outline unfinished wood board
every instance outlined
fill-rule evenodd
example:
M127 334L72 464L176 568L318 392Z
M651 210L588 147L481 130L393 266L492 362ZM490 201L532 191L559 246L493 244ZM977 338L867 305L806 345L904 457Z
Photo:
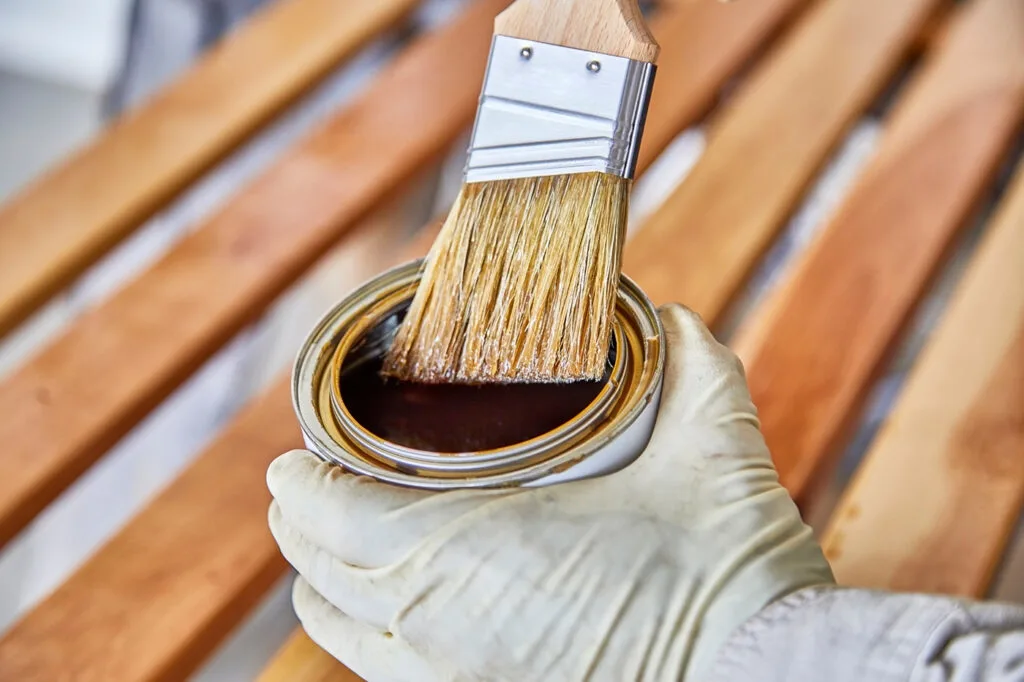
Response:
M831 472L837 453L879 369L946 252L993 177L1024 120L1024 3L1020 0L974 0L955 16L948 33L903 94L890 116L877 153L834 216L774 297L763 308L764 315L735 343L747 368L748 379L764 432L783 481L799 502L809 502L819 481Z
M329 72L334 67L413 8L418 0L285 0L254 16L174 83L112 125L90 145L0 208L0 337L6 333L210 167Z
M624 268L657 303L679 301L698 311L713 325L798 202L805 189L847 129L881 91L940 0L833 0L813 4L774 50L763 59L713 121L704 154L682 184L646 222L625 249Z
M154 266L74 324L69 330L0 386L0 441L6 445L0 463L0 543L5 542L216 350L254 318L356 222L393 195L394 191L447 148L473 116L489 42L493 17L504 4L502 0L477 1L451 23L417 41L390 64L357 99L268 170L197 231L185 238Z
M295 631L270 664L258 678L257 682L358 682L363 679L356 675L319 647L300 628Z
M871 587L983 597L1019 517L1024 496L1024 208L1024 165L1020 166L1013 186L983 240L946 313L912 373L898 403L834 513L822 544L840 582ZM1024 27L1024 13L1016 14L1017 27ZM1024 3L992 0L1023 9Z

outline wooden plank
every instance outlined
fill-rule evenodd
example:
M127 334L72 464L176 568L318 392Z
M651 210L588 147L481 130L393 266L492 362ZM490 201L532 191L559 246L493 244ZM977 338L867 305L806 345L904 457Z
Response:
M184 679L286 569L269 534L251 519L265 517L270 500L264 479L271 452L283 452L302 443L291 410L287 385L282 384L246 409L215 443L138 517L25 619L15 625L0 642L0 679L39 682L73 678L82 682L130 681L175 681ZM135 627L128 624L145 623L147 627ZM177 551L166 551L171 542Z
M819 481L830 473L836 453L890 349L947 250L991 180L1024 119L1024 0L975 0L956 16L945 39L904 93L892 113L877 154L828 225L766 308L765 317L736 344L743 358L763 429L784 483L800 502L809 502Z
M1024 164L1020 165L1014 185L976 253L950 305L910 377L899 402L842 499L825 534L824 547L839 579L844 583L900 590L913 590L983 597L1016 525L1024 498L1024 276ZM1024 27L1024 4L1017 3L1016 27Z
M0 678L17 674L17 679L47 679L61 670L58 652L72 648L81 652L72 663L83 670L105 670L104 665L117 665L125 680L169 679L206 653L212 637L222 635L266 585L269 566L283 571L277 550L266 531L264 487L254 483L294 431L286 378L253 407L192 468L95 555L93 559L0 641ZM685 51L666 49L661 68L662 94L653 105L647 131L662 131L647 141L648 149L668 141L704 109L719 84L772 32L770 27L803 3L791 0L734 6L742 10L724 20L717 5L689 4L683 13L662 16L653 23L659 36L689 36L689 31L713 30L725 32L721 40L708 40L706 60L691 60ZM287 658L271 670L292 671L295 680L351 679L351 673L298 634ZM232 542L219 549L224 530L221 525L176 523L175 506L202 510L205 518L219 518L221 504L231 505L232 527L249 542L245 562L237 563L238 547ZM209 574L221 577L214 589L200 589L203 607L197 610L188 595L190 579ZM194 572L177 582L164 569L185 550L192 556ZM202 464L208 460L220 461L226 452L246 452L246 458L233 464L231 477L223 476L224 464ZM146 538L161 538L160 544L133 559L126 554ZM100 646L108 639L126 642L108 663ZM53 625L64 613L80 614L67 630ZM121 651L142 652L141 660L121 661ZM718 83L708 77L708 63L717 63ZM681 98L667 92L676 86L691 94ZM713 13L691 9L702 6L713 7ZM733 40L733 34L747 37L745 42ZM151 596L143 603L138 596L145 592ZM306 655L310 647L320 655ZM216 480L204 483L202 475ZM701 72L690 76L689 68Z
M805 189L853 121L865 110L887 82L941 0L831 0L815 3L778 47L761 62L711 125L706 151L685 180L627 245L623 266L657 303L679 300L698 311L713 326L801 197Z
M5 443L0 464L0 543L5 542L218 348L251 321L335 241L417 171L439 156L472 119L489 43L492 19L505 0L476 1L455 21L421 39L402 53L354 102L267 171L196 232L185 238L154 266L81 320L0 386L0 442Z
M264 395L248 406L205 452L64 583L0 639L0 679L48 682L74 674L75 680L141 682L183 680L241 622L287 568L264 522L270 499L265 483L265 471L276 454L302 445L290 404L288 376L283 376ZM415 186L362 222L302 285L298 297L315 297L325 278L341 291L357 287L365 277L392 262L401 247L394 235L405 228L418 198Z
M418 0L284 0L253 17L178 80L135 111L129 112L87 147L0 208L0 337L12 328L257 129L289 105L347 57L412 9Z
M683 129L697 121L711 109L723 85L732 77L807 4L807 0L764 0L757 2L731 4L687 1L668 6L652 19L651 28L661 47L658 70L637 165L638 173L642 173Z
M295 630L291 637L275 656L273 660L258 678L257 682L357 682L363 679L356 675L319 647L300 628Z

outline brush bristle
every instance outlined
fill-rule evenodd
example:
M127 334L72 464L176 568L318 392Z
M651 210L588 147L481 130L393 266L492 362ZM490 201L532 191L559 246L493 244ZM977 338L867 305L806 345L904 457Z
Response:
M601 172L465 184L427 258L421 283L385 361L384 373L401 379L432 383L564 382L602 378L606 368L618 285L628 205L629 181Z

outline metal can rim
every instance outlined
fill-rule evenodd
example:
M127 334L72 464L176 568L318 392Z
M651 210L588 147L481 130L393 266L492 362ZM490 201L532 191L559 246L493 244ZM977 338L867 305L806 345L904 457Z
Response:
M664 331L654 306L633 281L622 275L616 314L622 316L623 347L635 363L628 387L628 395L620 396L598 428L590 433L580 433L581 429L560 429L564 439L554 447L545 434L526 442L515 457L474 458L473 453L457 456L429 452L427 457L397 457L359 442L345 424L325 424L324 401L331 400L324 389L324 372L340 342L351 330L353 324L366 330L367 319L356 325L359 317L380 300L382 291L391 291L410 280L417 280L423 268L421 260L398 266L361 286L326 313L308 335L297 356L292 378L292 401L307 445L317 454L354 472L403 486L435 490L524 485L551 474L567 470L613 440L634 423L647 406L658 398L665 361ZM380 443L388 442L373 436ZM375 450L357 452L353 449Z

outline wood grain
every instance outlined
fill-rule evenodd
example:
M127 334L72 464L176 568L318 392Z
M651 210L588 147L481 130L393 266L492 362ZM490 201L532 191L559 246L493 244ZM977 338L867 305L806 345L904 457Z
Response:
M839 504L825 534L824 547L839 579L844 583L900 590L932 591L976 597L984 596L1019 516L1024 498L1024 281L1024 167L1023 163L997 217L993 220L943 318L910 377L898 403Z
M849 127L881 91L940 0L833 0L815 3L774 50L762 60L711 124L706 150L685 181L646 222L625 249L624 268L657 303L679 301L698 311L713 326L803 195L805 189Z
M48 598L27 614L0 642L0 679L47 682L73 674L76 680L143 682L185 679L245 617L286 569L264 520L269 499L264 479L267 466L279 453L302 444L291 406L288 375L283 376L261 397L253 401L194 463L136 516ZM418 175L400 194L359 224L304 280L301 288L290 293L289 298L318 298L316 289L328 281L340 291L352 290L377 271L393 262L402 245L394 236L407 228L409 214L415 212L423 179Z
M5 443L0 464L0 543L4 543L207 358L256 316L357 221L388 199L411 176L440 155L473 118L494 15L504 4L502 0L476 2L451 24L415 41L352 103L258 178L200 229L177 244L161 261L84 317L0 386L0 442Z
M763 430L784 482L799 502L809 502L819 481L830 473L836 454L878 371L953 240L989 184L1024 119L1024 3L1020 0L976 0L956 17L943 42L903 94L890 117L877 154L828 225L766 307L764 316L735 344L745 362L752 394L759 411Z
M286 570L269 532L252 520L265 517L270 498L265 482L265 470L276 454L301 445L301 437L291 411L287 381L250 406L191 467L55 592L0 639L0 679L33 682L73 679L79 682L170 682L184 679Z
M284 571L278 552L266 532L264 486L255 482L272 458L291 445L293 417L288 406L287 379L283 377L271 393L247 411L209 451L203 453L192 468L95 555L77 574L27 617L0 644L0 678L7 670L27 675L17 679L50 679L61 673L59 651L71 647L80 652L71 662L82 670L84 681L111 665L125 681L173 679L174 674L191 668L251 605L261 590ZM650 158L709 105L717 88L773 31L773 27L802 2L795 0L774 0L760 4L735 5L736 13L714 3L686 4L655 19L655 29L665 35L679 35L681 39L666 51L661 67L664 83L652 107L645 145ZM295 680L349 682L353 675L299 633L267 674ZM178 523L177 505L202 510L207 519L230 515L235 533L248 542L244 562L238 562L239 545L216 543L225 531L220 525ZM200 586L203 608L196 609L188 596L190 579L209 573L221 577L213 591ZM165 571L182 552L193 556L194 570L177 582ZM224 452L246 453L237 473L224 477ZM126 557L124 553L148 538L162 538L145 556ZM54 626L61 613L79 613L69 629ZM124 648L111 653L104 648L108 640L125 641ZM121 661L122 651L135 651L136 661ZM705 51L694 53L692 42L699 40ZM264 573L272 568L278 572L269 577ZM680 42L691 47L673 49Z
M184 76L137 109L116 122L87 147L0 208L0 337L10 330L205 171L312 86L346 58L413 8L417 0L285 0L257 15L212 50Z
M640 11L637 0L517 0L495 19L495 34L560 45L648 62L656 62L659 48Z

